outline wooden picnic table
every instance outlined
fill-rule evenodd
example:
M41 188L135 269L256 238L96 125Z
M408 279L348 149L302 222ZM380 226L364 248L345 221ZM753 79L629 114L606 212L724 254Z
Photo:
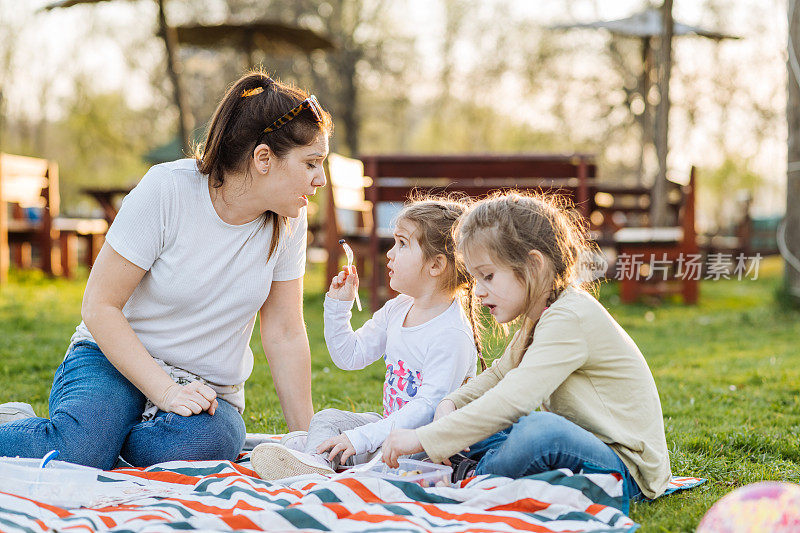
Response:
M126 187L92 187L82 189L82 192L94 198L103 210L104 217L110 227L114 220L118 211L117 200L126 195L132 190L133 186Z

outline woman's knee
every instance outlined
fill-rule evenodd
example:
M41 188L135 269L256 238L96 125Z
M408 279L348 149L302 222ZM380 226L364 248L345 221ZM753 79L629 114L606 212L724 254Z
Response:
M156 419L138 424L130 433L123 449L123 457L136 466L142 467L173 460L235 460L240 452L245 442L246 432L244 421L236 409L229 404L219 401L219 407L213 416L205 412L187 417L171 413L161 413Z
M172 423L185 422L187 427L182 432L185 436L184 441L193 441L194 445L187 449L188 456L184 459L201 460L235 460L243 447L246 436L246 429L244 421L237 409L221 400L214 415L210 415L206 412L190 417L182 417L173 414Z
M232 407L226 414L225 420L220 420L218 424L212 429L211 433L216 434L219 444L215 452L219 458L230 460L235 460L241 451L246 439L246 427L243 418L236 409ZM217 414L208 417L213 419Z

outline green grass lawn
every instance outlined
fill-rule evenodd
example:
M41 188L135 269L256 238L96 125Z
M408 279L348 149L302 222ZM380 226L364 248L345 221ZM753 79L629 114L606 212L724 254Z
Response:
M692 308L670 302L655 306L619 304L614 283L602 285L600 299L641 348L653 372L661 397L673 473L709 478L700 488L650 503L634 504L631 517L643 525L642 531L693 531L705 511L720 497L736 487L763 479L800 481L800 313L777 304L775 295L781 281L782 263L774 260L762 263L758 280L702 282L700 304ZM32 403L38 413L45 415L52 374L63 356L69 337L80 320L80 304L86 276L76 281L51 280L34 273L12 272L11 282L0 290L0 402L21 401ZM341 372L329 361L322 333L323 280L319 269L311 269L306 281L305 313L312 350L314 408L334 407L356 410L380 410L383 369L380 362L360 372ZM248 407L244 417L250 432L282 432L286 428L257 335L251 343L256 355L256 367L247 385ZM490 355L497 356L502 344L494 342ZM362 323L368 313L360 313L355 322Z

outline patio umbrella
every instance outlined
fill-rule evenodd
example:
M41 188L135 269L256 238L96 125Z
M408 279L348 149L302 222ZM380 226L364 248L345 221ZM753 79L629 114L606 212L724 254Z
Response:
M230 47L246 52L251 65L255 63L253 53L257 50L273 53L296 49L309 53L315 50L323 50L335 48L330 39L311 30L278 22L264 21L247 23L230 23L214 25L185 25L175 27L177 39L180 44L207 48Z
M622 19L584 23L554 25L548 28L556 30L581 29L602 29L619 36L637 38L641 41L642 69L637 90L642 98L644 105L644 110L641 116L642 138L638 178L641 182L643 172L644 150L646 146L651 143L651 115L652 111L647 96L650 91L653 77L653 72L656 67L653 57L653 39L661 37L663 31L663 23L662 10L653 6L643 11ZM674 21L672 35L677 36L695 35L719 41L723 39L736 39L740 37ZM657 124L658 128L666 127L666 124Z
M643 11L622 19L606 21L600 21L578 24L568 24L551 26L550 29L571 29L586 28L605 29L615 34L631 37L636 37L649 40L650 38L660 36L662 29L662 20L661 11L657 8L649 8ZM694 26L687 25L675 20L672 33L676 36L695 35L710 38L715 40L730 39L737 39L738 37Z

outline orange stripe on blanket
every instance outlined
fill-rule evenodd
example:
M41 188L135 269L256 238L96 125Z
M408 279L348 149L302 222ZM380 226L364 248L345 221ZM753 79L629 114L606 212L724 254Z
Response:
M265 510L261 507L256 507L244 501L238 501L234 506L227 508L218 507L206 505L199 502L188 500L183 500L175 498L165 498L161 501L171 501L176 502L192 510L219 515L231 514L233 510L261 511Z
M118 524L110 517L101 515L97 517L103 522L105 526L110 528L114 527Z
M252 477L259 478L258 474L253 470L240 465L236 463L230 463L232 467L242 474Z
M409 517L398 515L384 515L370 514L364 511L360 511L350 515L348 519L362 522L377 523L385 522L389 521L394 522L409 522ZM431 530L425 529L426 532Z
M590 504L585 510L586 513L593 515L595 515L607 508L605 505L597 504Z
M35 500L16 494L5 492L0 492L0 494L3 494L15 497L32 503L41 508L49 511L53 513L60 518L64 518L72 516L72 513L63 508L49 505L39 501Z
M547 508L551 505L531 498L527 498L486 509L489 511L512 511L533 513Z
M166 519L174 520L171 515L164 516L149 514L144 514L146 515L141 515L133 517L124 522L127 523L137 521L148 521L157 520L162 521Z
M124 472L128 475L145 479L185 485L195 485L202 479L201 477L189 476L173 472L169 472L165 471L161 472L148 472L137 471L133 472Z
M459 488L463 488L477 476L473 476L464 479L459 482Z
M336 482L349 488L366 503L386 503L368 489L360 482L353 478L347 478L336 481Z
M350 511L346 507L341 504L337 503L324 503L322 506L332 511L337 515L337 519L341 519L350 515Z
M415 503L413 505L418 505L424 509L428 514L438 518L453 520L460 520L475 523L497 523L501 522L506 524L519 530L539 532L548 532L552 530L541 526L527 523L523 520L512 517L495 516L488 514L468 513L458 514L446 512L431 504Z
M263 529L261 528L250 519L242 515L235 515L233 516L227 516L221 517L221 520L227 524L227 525L236 530L248 530L263 531Z
M43 531L48 531L49 529L49 527L41 520L37 519L33 519L35 523L41 527Z
M101 507L92 507L90 511L99 512L107 512L130 511L138 511L142 510L142 506L134 504L116 504L111 506ZM172 516L168 511L162 511L168 516Z

